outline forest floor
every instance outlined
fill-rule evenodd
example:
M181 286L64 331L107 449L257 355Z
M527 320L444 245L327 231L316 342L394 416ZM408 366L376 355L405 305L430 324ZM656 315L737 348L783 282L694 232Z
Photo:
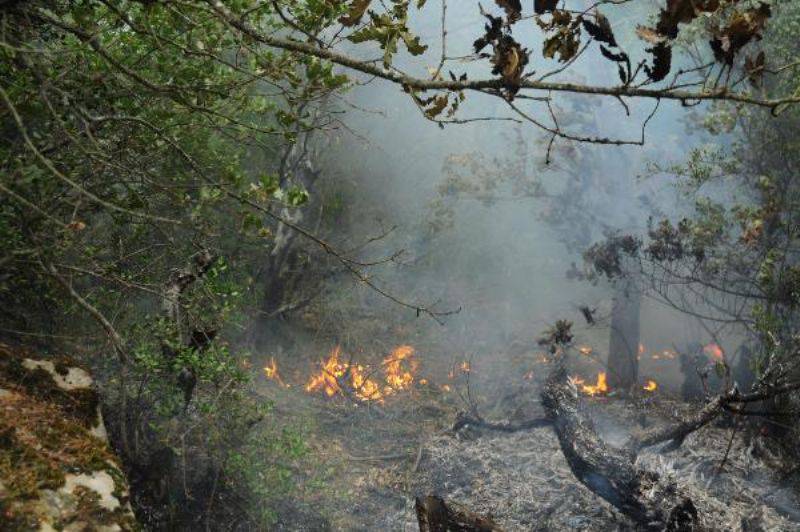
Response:
M506 530L629 530L629 521L576 480L561 453L555 434L549 427L506 433L468 427L457 432L451 430L456 415L471 399L485 419L517 421L542 415L539 396L547 365L532 351L498 359L495 355L485 365L473 361L470 371L458 371L458 360L436 367L430 364L419 370L429 381L380 404L307 393L298 379L290 389L264 379L259 392L274 403L276 418L283 422L301 424L311 452L296 466L296 491L275 502L278 530L417 530L413 497L435 494L478 513L491 516ZM786 469L779 450L766 445L765 439L739 426L735 432L729 419L692 434L677 451L661 454L658 447L640 454L639 465L673 477L694 500L707 530L800 530L800 483L796 469ZM621 443L632 428L668 422L678 413L697 407L670 398L666 390L632 399L608 397L586 398L585 404L600 433L612 444ZM286 376L307 367L325 355L283 361Z

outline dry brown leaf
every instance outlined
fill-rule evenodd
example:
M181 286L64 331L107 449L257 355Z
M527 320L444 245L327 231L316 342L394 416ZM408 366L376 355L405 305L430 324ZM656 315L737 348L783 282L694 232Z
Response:
M349 7L347 14L344 16L340 17L339 22L345 26L351 27L359 23L369 7L372 0L353 0Z
M637 25L636 33L639 38L651 44L659 44L664 42L668 39L663 35L661 35L658 31L653 28L647 27L641 25Z

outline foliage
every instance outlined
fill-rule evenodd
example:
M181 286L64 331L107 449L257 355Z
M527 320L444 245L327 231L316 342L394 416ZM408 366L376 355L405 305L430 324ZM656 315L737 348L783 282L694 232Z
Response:
M619 276L635 271L643 275L652 295L708 324L716 335L743 336L752 347L741 356L754 375L754 390L766 394L776 416L797 413L799 403L795 391L770 397L770 390L795 382L800 376L800 356L797 325L799 320L797 234L800 193L797 135L800 117L794 109L786 109L777 117L758 111L718 106L702 117L709 133L719 136L719 145L709 145L694 149L684 162L672 165L654 165L654 171L673 175L689 209L687 215L676 222L666 218L652 221L648 235L640 247L624 250L614 247L611 239L596 245L594 249L613 250L613 260L628 265L612 273ZM790 63L797 60L797 39L791 34L800 13L796 4L781 4L774 31L760 46L767 57ZM774 82L752 77L754 65L764 61L761 53L744 69L743 78L755 86ZM796 90L800 80L796 72L779 82L786 90ZM598 254L586 254L595 271L606 272ZM720 360L717 370L727 373L729 360Z
M306 187L280 169L280 157L307 131L316 128L324 100L347 82L319 59L266 49L246 42L200 3L178 10L170 3L130 2L28 2L0 7L4 31L0 51L0 119L2 123L0 201L0 238L6 253L0 261L0 295L5 329L75 335L90 329L84 317L102 317L118 333L122 343L85 345L86 350L99 353L89 360L101 374L108 419L129 470L147 469L161 452L181 457L179 466L161 471L170 487L167 499L150 502L179 508L186 497L197 497L196 519L204 519L209 470L226 479L230 452L244 445L248 432L269 415L252 393L242 356L229 346L239 340L248 310L258 298L255 274L259 257L270 248L276 209L298 209L310 199ZM164 311L170 279L200 250L209 250L218 258L200 280L178 295L178 320ZM252 14L263 29L285 27L272 9ZM212 345L199 348L189 340L195 332L211 331ZM196 381L188 392L181 380L186 374ZM309 31L322 23L307 13ZM188 478L189 486L178 486L175 479ZM292 441L278 432L274 441ZM245 2L230 6L246 10Z

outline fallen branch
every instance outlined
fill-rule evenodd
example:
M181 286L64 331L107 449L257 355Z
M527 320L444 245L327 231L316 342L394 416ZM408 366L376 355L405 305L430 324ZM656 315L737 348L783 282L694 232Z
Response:
M551 420L544 418L534 418L516 423L506 422L491 422L484 419L475 413L471 414L464 412L459 412L456 416L452 431L456 432L468 426L472 426L492 430L503 432L514 432L547 426L551 425Z
M632 436L626 446L634 453L638 453L641 449L671 440L670 451L679 447L688 435L714 420L723 410L729 399L729 394L717 396L697 413L676 424L656 427Z
M741 405L766 400L781 394L790 392L800 389L800 382L792 382L779 386L769 387L759 391L747 394L740 393L738 389L734 387L710 400L700 411L675 424L659 427L655 427L647 431L641 432L632 436L626 445L632 452L637 453L647 447L670 441L671 443L667 450L677 449L688 435L713 421L724 411L730 412L736 415L745 415L749 413L732 407L732 405Z
M654 472L638 468L634 464L635 454L629 450L623 450L610 446L599 435L590 419L586 417L580 406L578 391L568 378L565 355L559 352L542 393L543 406L554 427L563 453L572 472L580 482L634 521L639 529L646 530L692 530L697 521L697 512L690 498L681 496L677 487L673 482L661 478Z

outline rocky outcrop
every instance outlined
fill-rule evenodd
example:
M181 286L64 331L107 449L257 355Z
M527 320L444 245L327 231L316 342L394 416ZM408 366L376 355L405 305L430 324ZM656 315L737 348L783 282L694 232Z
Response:
M88 372L64 358L42 358L18 348L0 344L0 529L5 531L50 530L79 531L83 530L116 531L136 530L137 525L129 503L128 485L117 458L110 448L99 407L99 397Z

